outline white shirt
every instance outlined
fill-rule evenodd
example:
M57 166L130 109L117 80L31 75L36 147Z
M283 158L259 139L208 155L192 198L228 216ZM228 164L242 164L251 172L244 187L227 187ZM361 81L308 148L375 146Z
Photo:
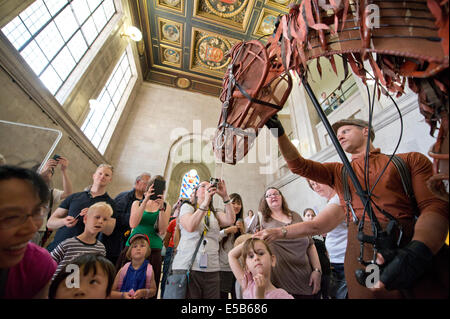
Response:
M212 212L209 217L209 229L203 239L198 251L191 270L206 272L214 272L220 270L219 261L219 241L220 229L218 221ZM172 266L172 270L187 270L198 242L204 229L205 223L204 224L205 219L203 217L202 220L195 231L189 232L179 223L181 235L180 236L180 241L177 247L177 252L174 258ZM179 213L179 218L188 213L194 213L195 209L190 204L183 204ZM199 268L199 259L204 249L207 255L207 268ZM206 245L202 244L206 239Z
M345 254L347 245L347 235L348 229L345 220L336 227L336 228L329 232L327 234L325 242L326 248L328 252L330 261L332 263L344 263ZM340 201L337 194L329 200L327 204L333 204L340 205Z

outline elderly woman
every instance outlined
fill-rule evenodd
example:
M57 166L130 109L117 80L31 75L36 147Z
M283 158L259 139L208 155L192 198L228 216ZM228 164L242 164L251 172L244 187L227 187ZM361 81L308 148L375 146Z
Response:
M181 207L178 219L181 234L176 254L173 261L172 270L187 270L197 244L200 239L202 232L204 236L196 255L189 277L189 281L187 289L187 299L220 299L220 275L219 252L220 228L234 224L236 216L232 207L230 198L227 192L225 182L221 179L217 185L211 184L205 181L200 183L195 190L192 203L184 203ZM216 210L212 204L212 199L216 193L222 198L224 206L224 212Z
M283 238L270 242L270 247L276 258L277 262L272 271L272 281L275 286L284 289L296 299L313 299L320 289L321 281L321 266L314 242L311 237L303 238L287 239ZM261 225L263 229L280 228L284 231L286 226L303 222L300 215L290 210L281 192L277 188L271 187L265 191L264 196L260 202L259 210L263 217Z

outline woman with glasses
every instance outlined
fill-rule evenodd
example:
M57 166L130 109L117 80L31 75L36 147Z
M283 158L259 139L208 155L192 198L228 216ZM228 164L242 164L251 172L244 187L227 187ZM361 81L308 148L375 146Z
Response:
M220 179L217 185L205 181L200 183L197 187L194 192L192 203L184 203L181 207L178 219L181 234L179 243L177 247L177 252L174 258L172 266L172 271L183 270L188 270L189 265L196 247L202 235L202 239L190 272L186 298L191 299L220 299L220 277L219 248L220 228L234 224L236 216L231 204L231 200L227 192L225 182ZM213 196L217 194L222 198L224 206L224 211L216 210L212 204Z
M315 298L320 289L321 281L321 270L320 261L313 241L311 237L305 238L289 239L283 238L273 241L269 244L270 248L276 257L277 262L272 271L272 282L274 286L284 289L296 299L311 299ZM261 229L281 228L285 234L286 226L302 222L301 216L297 213L290 210L281 192L276 187L270 187L265 192L263 197L260 202L259 211L263 214Z
M57 266L47 250L38 246L30 241L43 222L45 214L44 206L49 198L49 190L44 180L34 171L18 167L5 165L0 167L0 299L18 299L47 298L49 285Z

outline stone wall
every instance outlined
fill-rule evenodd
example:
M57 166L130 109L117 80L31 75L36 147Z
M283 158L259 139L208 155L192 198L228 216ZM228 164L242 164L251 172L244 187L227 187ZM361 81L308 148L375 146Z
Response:
M115 167L114 183L111 188L111 193L116 194L121 191L131 188L137 175L145 171L149 172L153 175L163 175L167 180L168 198L170 203L174 203L178 197L182 175L192 168L198 169L201 180L209 179L208 173L216 177L224 177L229 193L238 192L243 198L245 209L256 208L258 200L264 190L264 176L260 174L258 165L243 162L233 166L226 164L216 164L212 156L210 138L216 128L219 117L221 104L218 98L148 83L144 83L140 88L135 100L134 106L130 113L112 153L112 162ZM216 201L217 206L222 207L221 202Z

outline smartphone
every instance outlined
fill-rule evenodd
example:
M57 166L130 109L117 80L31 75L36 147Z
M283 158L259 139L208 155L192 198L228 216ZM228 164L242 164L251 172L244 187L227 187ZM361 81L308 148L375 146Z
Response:
M56 153L53 157L53 161L54 160L58 161L61 156L60 156L57 154Z
M74 219L78 219L76 218L80 217L81 211L79 214L74 217Z
M159 198L158 195L162 195L164 193L165 187L166 182L164 180L160 180L156 179L154 182L153 186L154 194L150 196L149 200L155 200Z

